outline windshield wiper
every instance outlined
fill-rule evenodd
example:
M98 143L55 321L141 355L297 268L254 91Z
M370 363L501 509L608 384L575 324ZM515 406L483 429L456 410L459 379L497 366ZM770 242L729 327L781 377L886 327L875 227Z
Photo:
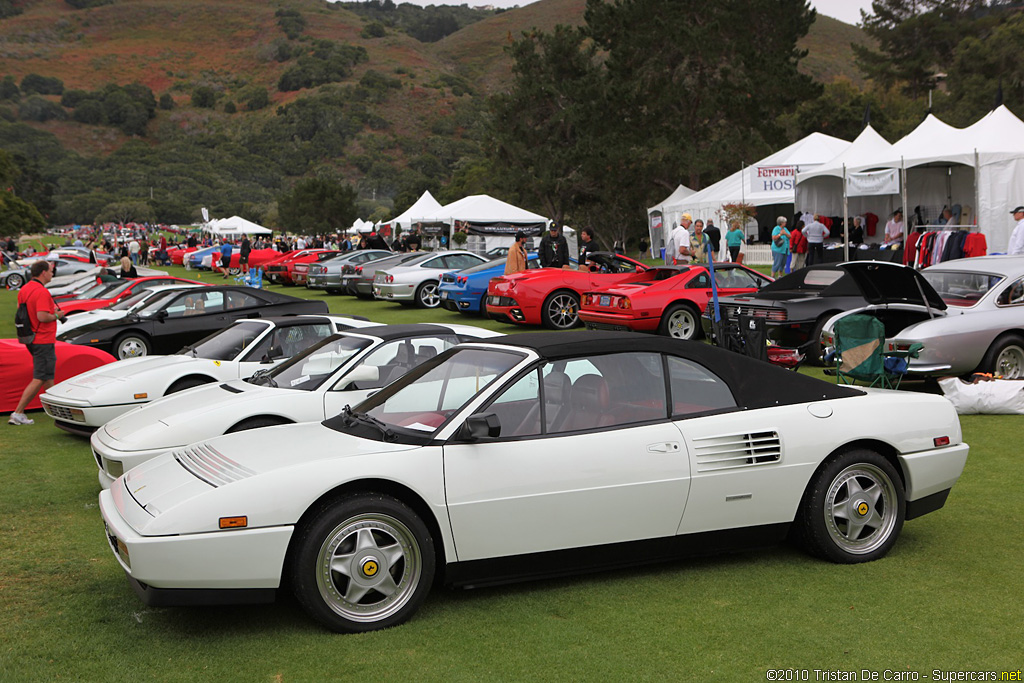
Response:
M346 405L341 414L342 421L345 426L349 427L360 424L377 428L381 433L385 442L397 440L397 436L385 423L365 413L359 413L352 411L350 405Z
M257 371L248 379L246 381L258 386L269 386L274 388L278 388L278 384L276 382L270 375L271 369L262 369Z

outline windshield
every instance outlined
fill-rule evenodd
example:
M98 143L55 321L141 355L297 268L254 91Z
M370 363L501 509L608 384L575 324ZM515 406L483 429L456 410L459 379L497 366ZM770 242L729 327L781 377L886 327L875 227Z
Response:
M468 275L493 269L499 272L503 272L505 264L507 260L506 258L499 259L488 261L475 265L457 272L461 275Z
M268 327L267 323L253 322L241 322L217 332L203 339L191 346L186 346L177 355L189 355L195 357L223 361L231 360L235 358L263 333Z
M329 378L333 372L372 343L371 339L344 335L327 338L322 342L311 347L301 354L292 358L274 369L267 376L271 381L265 383L281 388L308 391L315 390Z
M961 307L972 307L995 286L1003 280L1003 276L972 272L944 271L934 271L924 270L921 274L932 286L947 305Z
M129 310L134 306L144 301L152 295L152 290L141 290L122 300L107 307L111 310L120 311L125 311Z
M116 287L121 287L122 283L103 282L95 285L85 290L75 298L82 299L88 299L97 298L99 294L111 290Z
M439 361L429 362L395 382L357 406L356 411L365 413L387 425L417 432L424 435L435 432L444 422L489 385L525 358L523 354L512 351L463 348L454 350L450 355L439 356Z

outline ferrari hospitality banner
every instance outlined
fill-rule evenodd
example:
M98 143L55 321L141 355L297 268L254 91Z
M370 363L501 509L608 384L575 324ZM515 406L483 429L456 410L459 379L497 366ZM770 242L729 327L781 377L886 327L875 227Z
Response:
M898 169L887 169L889 170L861 173L847 173L847 196L871 196L900 194L899 173Z
M801 170L801 166L793 165L776 165L774 166L751 166L749 172L749 188L754 193L764 193L794 190L796 174ZM802 170L807 170L807 166Z

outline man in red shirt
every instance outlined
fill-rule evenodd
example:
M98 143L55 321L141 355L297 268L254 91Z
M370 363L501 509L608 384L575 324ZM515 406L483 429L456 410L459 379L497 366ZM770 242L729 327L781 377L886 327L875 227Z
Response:
M56 323L63 315L45 286L54 277L50 262L37 260L30 268L32 278L18 293L18 304L26 304L35 335L33 343L26 345L33 359L33 378L25 389L16 409L9 417L9 425L30 425L35 422L26 416L24 411L28 404L40 391L53 387L56 364L55 343Z

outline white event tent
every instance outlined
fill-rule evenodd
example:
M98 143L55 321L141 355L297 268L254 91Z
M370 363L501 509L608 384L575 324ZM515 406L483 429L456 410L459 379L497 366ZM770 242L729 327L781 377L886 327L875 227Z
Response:
M887 147L876 140L860 146L856 156L835 159L824 166L798 175L797 205L818 214L841 214L843 187L841 179L844 163L847 174L889 169L901 171L903 198L893 195L856 198L851 204L848 215L856 215L868 207L879 216L905 204L908 218L920 206L927 222L936 220L942 207L960 205L962 210L960 224L975 224L986 237L990 253L1005 251L1014 224L1008 210L1024 202L1024 123L1002 105L966 129L955 128L930 115L912 132L896 143ZM821 179L831 175L831 181Z
M424 228L424 234L437 234L446 227L450 243L456 227L462 228L471 236L483 236L483 251L496 246L511 246L516 232L521 230L530 235L539 235L547 226L550 220L545 217L507 203L487 195L471 195L441 207L431 215L423 216L417 222L424 226L434 226L434 230ZM565 229L567 240L571 230Z
M236 215L229 218L218 219L214 219L208 222L203 228L204 232L208 232L214 235L223 236L236 237L243 234L250 235L272 235L272 230Z
M795 179L798 172L816 168L834 158L849 147L851 143L822 133L813 133L708 187L671 204L665 202L664 213L676 216L675 223L665 220L664 231L665 244L672 229L678 225L678 217L683 213L690 213L694 219L714 219L723 227L722 207L727 204L748 204L757 207L780 206L777 210L761 216L762 222L774 224L776 211L784 215L793 215Z
M648 209L648 224L652 249L658 248L659 240L663 239L667 240L666 226L678 225L682 212L677 208L668 209L668 207L676 207L687 198L695 194L694 190L680 184L670 195L661 202Z

